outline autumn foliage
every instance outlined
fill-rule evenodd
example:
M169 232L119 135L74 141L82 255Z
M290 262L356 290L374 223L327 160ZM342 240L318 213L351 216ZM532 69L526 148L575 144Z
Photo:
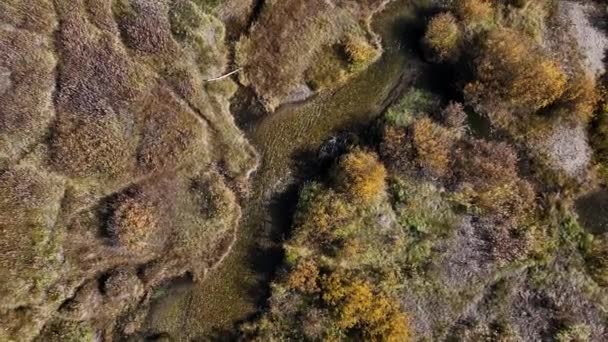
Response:
M490 1L486 0L459 0L455 2L456 6L455 10L459 18L468 24L472 24L481 22L490 19L493 13L493 7Z
M377 157L374 153L358 150L343 156L339 163L336 178L338 187L353 199L368 202L375 200L381 195L385 188L386 171L383 165L379 162Z
M287 285L292 289L306 293L311 293L316 292L318 288L319 270L315 262L311 260L305 260L297 264L291 271L288 276Z
M534 112L555 102L566 90L566 76L558 63L544 55L529 39L514 31L507 29L498 29L489 32L482 46L480 55L475 62L475 81L465 86L465 96L471 103L482 106L485 111L490 113L501 109L515 110L525 112Z
M367 281L354 278L342 272L335 272L323 279L323 300L333 308L338 316L337 325L343 329L360 328L365 340L380 341L408 341L410 336L407 317L401 311L397 303L382 292L375 291L373 286Z
M109 224L109 231L112 238L117 244L135 252L142 252L150 246L150 240L157 226L157 221L152 208L150 204L145 200L142 194L125 194L119 197L115 205Z
M417 160L420 166L435 175L440 176L444 175L448 170L450 153L451 149L452 141L450 133L448 129L433 122L430 118L426 117L416 121L413 125L413 140L417 156Z
M451 13L444 13L434 16L429 23L423 40L425 44L431 51L435 59L439 61L445 61L454 60L458 58L461 39L461 32L456 19Z
M534 192L530 184L519 177L517 164L518 160L516 152L506 143L499 143L481 140L472 140L462 144L456 152L457 177L461 185L463 193L470 198L474 205L486 213L515 221L521 218L524 212L530 209L534 200Z

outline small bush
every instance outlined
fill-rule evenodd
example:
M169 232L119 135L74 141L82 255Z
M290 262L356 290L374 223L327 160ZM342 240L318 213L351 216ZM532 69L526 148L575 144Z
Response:
M481 54L475 61L475 74L476 80L465 87L465 96L470 103L481 107L482 111L498 121L502 119L508 122L515 118L495 118L496 113L514 111L526 113L535 112L552 104L566 91L566 77L559 64L544 55L534 42L512 30L504 29L499 29L490 32L481 47Z
M491 20L494 10L494 9L490 1L486 0L457 0L456 3L455 11L459 18L469 25L472 24L481 23L486 21Z
M450 102L450 104L442 110L441 115L441 119L444 125L448 127L457 129L462 128L467 125L467 115L462 104L457 102Z
M386 170L382 164L378 161L377 156L373 153L360 150L350 153L341 158L339 162L336 178L338 188L348 194L353 200L367 202L373 201L379 198L380 195L384 193L385 187Z
M351 72L356 72L366 68L370 64L378 57L378 53L377 49L362 37L353 35L349 35L345 40L343 47L349 63L349 68Z
M290 271L287 281L287 285L292 289L306 293L313 293L317 291L318 287L319 271L315 262L311 260L307 260L299 263Z
M404 172L411 168L415 157L415 151L411 137L411 136L406 128L391 126L393 125L385 125L383 128L382 141L379 147L379 152L382 159L390 169L395 170L400 172Z
M335 232L349 220L353 215L355 208L341 196L333 191L322 188L320 185L314 183L307 186L302 190L298 204L298 208L294 218L294 241L312 248L331 244L335 238Z
M473 140L463 144L456 151L456 171L458 180L461 185L461 192L471 199L473 204L487 213L496 215L513 220L517 220L522 218L523 213L531 209L533 204L535 195L531 185L527 182L519 178L517 164L518 160L516 152L507 143L497 143L480 140Z
M458 58L460 53L459 51L461 40L461 32L455 17L450 13L442 13L432 18L427 27L423 41L426 47L429 48L434 58L435 59L440 62L447 61L454 61Z
M407 318L401 311L397 303L384 293L375 291L369 282L349 277L339 272L335 272L323 280L323 300L334 309L338 317L337 325L342 329L348 329L359 328L365 339L385 341L409 341L409 330Z
M405 127L410 125L421 113L431 113L438 109L440 105L440 98L434 94L424 90L416 88L411 88L408 92L404 94L399 101L388 109L384 117L387 124L395 126Z
M419 166L437 176L442 176L447 173L450 161L449 157L451 152L452 142L452 138L450 132L445 128L435 123L429 118L424 118L415 122L412 128L414 146L416 151L417 159Z
M559 110L565 112L565 117L576 122L588 123L592 118L597 106L599 99L599 95L594 78L584 73L575 75L568 83L566 89L558 104L559 106Z
M157 228L157 220L154 214L154 209L146 199L144 195L139 192L135 191L132 193L124 194L118 197L109 222L109 232L115 243L128 249L135 252L143 252L150 247L150 240Z

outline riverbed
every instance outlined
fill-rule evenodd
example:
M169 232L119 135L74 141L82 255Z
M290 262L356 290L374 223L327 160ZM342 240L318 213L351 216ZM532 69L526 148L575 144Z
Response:
M212 271L204 282L195 284L188 288L174 291L154 303L147 324L151 331L161 333L166 332L176 340L225 338L236 324L250 318L258 312L269 292L268 285L281 261L280 241L289 230L291 224L290 219L297 197L297 189L308 176L298 173L297 165L303 156L315 153L323 142L342 131L366 126L380 115L402 90L416 79L422 63L417 52L419 29L420 16L411 0L399 0L392 3L374 18L373 29L382 38L384 53L376 63L335 91L322 93L301 103L284 105L274 113L266 115L245 129L249 139L259 152L261 160L260 167L253 177L251 194L243 208L243 216L237 239L231 253L218 268Z

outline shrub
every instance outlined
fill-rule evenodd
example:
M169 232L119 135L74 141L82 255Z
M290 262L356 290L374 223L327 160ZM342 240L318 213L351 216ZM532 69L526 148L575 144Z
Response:
M431 113L438 109L440 105L440 98L434 94L422 89L412 88L402 96L397 103L389 108L384 116L386 123L390 125L404 127L409 126L421 113Z
M441 113L441 119L444 125L451 128L456 128L458 129L466 126L467 120L467 115L462 104L457 102L450 102L449 105L444 108Z
M433 175L442 176L446 174L450 161L449 157L451 152L452 142L452 138L450 132L445 128L435 123L428 117L419 120L415 122L412 128L413 138L413 142L416 152L417 163L424 169L430 171Z
M475 74L476 80L465 87L465 96L470 103L481 107L482 111L490 114L491 118L498 119L491 113L513 110L526 113L533 112L548 106L558 99L564 92L566 88L566 78L559 64L545 56L535 44L528 38L521 36L517 32L507 29L499 29L491 31L481 46L481 54L475 61Z
M333 191L322 188L320 185L314 183L307 186L302 190L298 204L298 208L294 218L294 235L292 240L298 244L308 246L313 248L317 246L324 246L334 241L334 232L342 226L354 214L354 207L347 202L343 197Z
M312 293L318 291L318 285L319 271L315 262L311 260L305 260L297 264L290 272L287 281L287 285L292 289L306 293Z
M361 36L348 35L343 43L343 47L349 63L349 68L353 73L364 69L376 59L378 55L377 49Z
M565 91L558 104L560 106L559 110L564 111L568 119L573 119L577 122L582 122L587 123L591 120L599 100L599 95L596 87L596 83L594 78L587 74L584 73L575 75L568 83Z
M118 196L109 223L109 232L111 236L117 244L135 252L143 252L149 247L150 239L157 227L157 221L152 206L141 193L137 191L133 191L132 193L128 193Z
M412 166L412 160L414 160L415 152L412 142L411 136L406 128L405 128L386 125L383 127L382 140L379 147L379 152L382 159L391 169L404 172Z
M323 300L331 306L338 316L337 326L343 329L359 328L365 339L371 340L390 341L409 341L409 330L407 318L401 311L397 303L384 293L375 291L369 282L353 278L340 272L335 272L324 279Z
M505 143L498 143L481 140L472 140L463 144L456 151L456 171L458 180L461 184L461 191L469 197L475 206L489 213L516 220L520 219L523 212L531 208L534 200L534 191L529 183L519 178L517 165L518 159L515 151Z
M354 200L358 201L369 202L378 199L385 189L385 185L386 171L383 165L378 161L377 157L374 153L357 150L342 157L339 163L336 178L337 186Z
M459 55L459 50L461 38L461 32L455 17L450 13L442 13L432 18L427 27L423 41L426 47L430 49L434 58L435 59L440 62L447 61L453 61L457 59Z
M482 23L491 19L494 10L492 4L487 0L458 0L456 2L455 11L459 18L468 24Z

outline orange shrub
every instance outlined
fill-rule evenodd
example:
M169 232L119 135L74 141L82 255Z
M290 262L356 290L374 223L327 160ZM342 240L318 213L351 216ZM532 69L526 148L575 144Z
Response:
M350 69L355 72L365 68L377 58L378 52L374 46L373 46L362 37L351 35L349 35L345 40L343 47L348 59Z
M416 150L418 163L423 168L438 176L444 176L448 170L450 159L449 160L452 144L452 139L449 130L435 123L430 118L426 117L416 121L413 125L413 142Z
M360 200L364 202L372 201L376 199L384 192L386 184L385 181L386 175L386 171L383 165L378 161L377 157L374 153L358 150L345 155L340 161L336 178L338 187L355 200Z
M299 263L290 271L289 276L287 281L287 285L292 289L306 293L312 293L318 291L318 286L317 282L319 277L319 271L315 262L311 260L307 260Z
M427 27L425 35L423 39L424 44L430 49L435 59L439 61L452 61L457 59L459 55L459 50L461 38L461 32L455 17L450 13L442 13L432 18Z
M149 245L150 239L157 226L157 222L152 207L140 196L124 195L119 197L116 204L109 222L110 233L112 237L118 244L136 252L143 252Z

